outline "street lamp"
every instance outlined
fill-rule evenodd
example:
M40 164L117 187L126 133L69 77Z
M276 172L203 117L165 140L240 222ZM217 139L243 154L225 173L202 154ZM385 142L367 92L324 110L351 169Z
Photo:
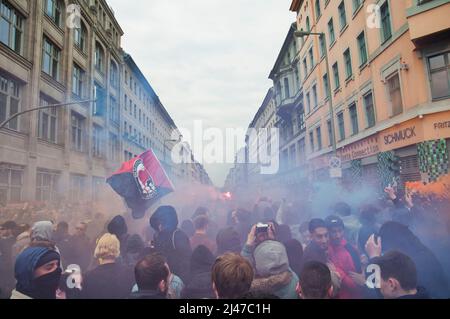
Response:
M44 106L33 107L29 109L15 114L0 124L0 129L3 129L9 122L18 117L21 115L32 112L51 108L55 108L67 106L77 104L82 104L87 103L96 102L95 98L94 100L90 100L76 101L69 102L56 104Z
M294 32L294 36L302 38L309 35L315 35L323 38L324 44L324 50L325 60L327 72L327 93L329 100L329 108L331 120L331 139L333 151L333 155L336 156L337 152L336 134L335 129L334 111L333 104L331 88L330 71L328 56L326 40L325 33L321 32L308 32L298 30Z

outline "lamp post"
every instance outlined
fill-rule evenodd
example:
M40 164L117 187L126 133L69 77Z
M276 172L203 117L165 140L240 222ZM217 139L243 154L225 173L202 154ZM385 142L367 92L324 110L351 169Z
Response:
M327 46L326 42L325 33L321 32L315 32L295 31L294 36L302 38L309 35L317 35L315 36L323 37L324 43L325 48L324 49L325 60L327 72L327 93L329 100L329 109L331 120L331 140L333 152L333 156L337 156L337 147L336 138L335 125L334 112L332 96L330 75L330 70L328 57Z
M96 102L95 98L94 100L73 101L72 102L62 103L44 106L33 107L29 109L15 114L0 124L0 129L3 129L9 122L18 117L21 115L32 112L51 108L56 108L77 104L82 104L87 103Z

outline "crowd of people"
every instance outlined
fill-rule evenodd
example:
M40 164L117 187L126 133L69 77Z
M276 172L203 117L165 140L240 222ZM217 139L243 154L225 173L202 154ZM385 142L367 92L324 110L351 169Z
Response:
M307 205L296 205L285 200L275 203L263 197L252 207L231 207L224 223L220 223L215 211L204 207L198 207L189 218L179 221L180 216L174 206L160 206L153 212L142 232L132 233L126 216L120 215L107 219L102 214L78 207L76 215L73 209L47 211L46 217L29 207L24 207L20 213L2 213L1 219L6 219L0 227L0 298L23 299L332 299L407 299L450 298L449 273L436 249L448 248L449 233L436 247L431 247L417 234L424 234L423 226L424 207L419 207L406 195L401 198L389 186L386 190L388 205L381 207L376 203L367 203L360 207L352 207L343 201L334 204L323 219L309 214Z

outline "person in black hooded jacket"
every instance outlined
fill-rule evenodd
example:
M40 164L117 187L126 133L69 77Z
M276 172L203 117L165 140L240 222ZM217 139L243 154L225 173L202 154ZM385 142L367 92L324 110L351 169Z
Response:
M127 258L127 243L129 238L128 229L126 222L123 216L119 215L117 215L111 220L107 226L107 229L109 233L114 235L119 239L120 245L120 255L123 262L127 264L128 263Z
M173 273L182 279L183 282L187 282L189 278L189 263L192 252L189 239L183 231L177 228L178 226L178 218L175 208L171 206L161 206L154 212L149 221L151 227L156 231L153 243L155 249L166 257L170 268Z
M200 245L193 251L190 263L190 280L182 291L181 296L182 299L215 299L215 295L212 287L211 270L216 258L206 246Z

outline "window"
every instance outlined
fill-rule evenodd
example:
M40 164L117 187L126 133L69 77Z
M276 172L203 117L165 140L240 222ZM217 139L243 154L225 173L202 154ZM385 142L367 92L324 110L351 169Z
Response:
M280 81L278 81L276 85L277 89L276 90L276 95L277 103L280 104L281 104L282 96L282 90Z
M290 167L295 167L296 163L296 156L297 158L296 149L296 144L294 144L290 147L289 151L290 161Z
M340 86L340 80L339 73L338 64L337 62L332 66L333 71L335 86L335 90L337 90Z
M316 19L320 19L319 18L321 15L321 13L320 0L316 0L315 3L315 9L316 15Z
M315 150L314 141L314 132L312 131L310 131L309 135L310 143L310 148L312 154Z
M105 179L100 177L96 177L94 175L92 178L92 200L95 201L99 201L102 193L103 188L105 184Z
M331 120L328 120L327 123L328 138L329 144L327 145L332 146L333 142L331 141L333 141L333 137L332 126Z
M79 97L83 97L83 87L85 75L85 72L78 65L74 63L73 66L73 75L72 92Z
M36 177L36 201L55 201L57 198L57 190L60 174L50 172L43 170L38 170Z
M372 93L368 93L370 94L365 95L363 99L364 99L364 105L366 113L368 128L375 126L375 113L373 101L373 97Z
M316 128L317 142L318 146L318 150L320 150L324 147L322 147L322 141L321 128L320 126Z
M343 0L339 5L338 8L340 24L340 26L341 32L347 24L346 16L345 3Z
M313 104L313 108L317 108L318 106L318 102L317 89L316 85L313 85L312 88Z
M119 124L119 108L116 99L112 96L110 96L110 120L115 123L118 124Z
M309 32L311 31L310 25L310 21L309 17L306 17L306 31Z
M367 53L365 36L364 32L361 32L361 33L357 38L358 45L359 51L360 62L360 66L364 65L367 61L368 59Z
M343 112L342 112L337 115L338 119L338 125L339 129L340 141L344 140L345 138L345 129L344 116Z
M432 99L438 99L448 97L450 96L450 53L446 53L438 55L428 58L428 62L430 73L430 79L432 95Z
M329 83L328 74L326 74L323 76L324 90L324 96L327 98L331 97L330 96L330 90Z
M20 112L20 86L16 81L9 77L0 74L0 123L11 117L16 114ZM12 130L19 130L19 125L18 118L15 118L8 123L6 127Z
M387 81L388 89L391 103L392 107L392 116L395 116L402 113L403 111L403 105L401 93L399 74L397 72L396 74L390 77Z
M103 136L103 129L99 126L94 124L93 128L92 143L93 141L92 148L92 153L93 157L97 157L99 158L103 156L102 149L103 142L102 144Z
M306 101L307 113L309 114L311 111L310 97L310 93L308 92L306 95Z
M390 39L392 35L392 33L390 21L390 11L388 3L388 1L385 1L385 3L381 5L380 9L381 21L382 42L383 43Z
M58 120L58 113L57 108L50 108L48 109L40 110L38 114L38 137L43 140L53 143L57 144ZM40 101L40 105L45 106L55 104L55 102L49 100L41 96Z
M119 75L117 66L115 62L111 61L110 70L110 83L112 87L117 88L118 88L119 84Z
M301 87L300 78L298 67L295 68L295 72L296 88L299 89Z
M85 25L82 21L81 23L81 27L79 28L74 28L74 43L76 47L77 48L84 53L86 52L86 46L87 30Z
M306 162L306 145L305 138L303 138L299 141L298 145L298 149L299 159L300 164L302 164Z
M7 202L20 202L22 199L23 172L23 169L19 167L6 165L0 165L0 204L6 205Z
M305 57L303 60L304 76L304 78L306 78L308 74L308 70L307 61Z
M351 122L352 128L352 134L355 135L359 133L358 119L356 103L354 103L350 105L349 110Z
M325 57L324 56L326 52L325 37L321 35L319 38L320 46L320 53L321 57Z
M97 70L98 71L103 73L104 71L104 55L105 57L104 51L100 44L97 42L96 41L95 54L95 67Z
M9 3L4 0L0 0L0 41L6 45L11 49L20 55L22 52L23 25L24 19L21 14L16 11Z
M305 116L304 108L302 105L299 109L298 107L297 117L298 115L297 124L298 122L298 127L300 131L304 131L306 129Z
M61 51L59 48L46 37L44 37L43 49L42 64L42 71L46 73L56 80L59 81L59 67Z
M109 159L110 159L115 162L119 160L118 155L119 157L119 140L117 136L117 135L110 133L109 136Z
M72 112L71 117L71 139L72 149L76 151L82 152L83 150L83 142L84 122L84 118L76 113Z
M86 192L86 188L87 184L86 182L87 178L85 176L72 174L70 177L70 199L75 202L81 201L85 198L84 195Z
M96 83L94 85L94 99L96 100L93 104L93 115L96 116L103 116L106 105L105 94L104 89Z
M352 0L353 4L353 13L354 13L358 10L362 3L362 0Z
M284 85L285 95L285 99L290 97L289 81L288 78L284 78Z
M335 35L334 30L333 19L330 19L328 23L329 38L330 42L330 47L332 46L335 41Z
M312 48L310 48L308 53L310 62L311 69L315 68L314 67L314 57Z
M63 26L62 25L62 14L64 10L63 9L63 4L61 0L45 0L44 3L45 9L44 7L45 14L59 27Z
M346 79L348 79L352 76L353 72L352 69L352 65L351 58L350 49L347 49L344 53L344 60L346 71Z

